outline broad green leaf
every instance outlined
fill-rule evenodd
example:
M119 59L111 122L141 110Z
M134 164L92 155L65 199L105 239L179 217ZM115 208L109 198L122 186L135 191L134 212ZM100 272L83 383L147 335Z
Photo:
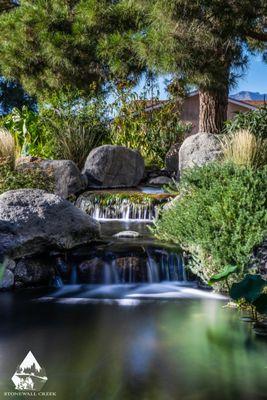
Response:
M253 304L256 308L257 312L259 312L261 314L267 314L267 293L262 293L253 303Z
M245 277L241 282L235 283L232 286L230 290L230 296L235 300L245 299L247 302L252 303L260 296L264 287L267 286L267 281L266 281L259 275L253 275L249 274L245 276Z
M209 284L211 285L214 283L221 281L225 279L230 275L236 272L238 268L237 266L232 266L230 265L223 268L220 273L213 275L210 279Z
M0 263L0 281L1 283L4 274L5 268L4 263Z

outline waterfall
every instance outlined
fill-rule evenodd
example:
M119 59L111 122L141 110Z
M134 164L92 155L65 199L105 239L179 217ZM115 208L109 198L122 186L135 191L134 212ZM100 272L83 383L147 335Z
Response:
M78 264L74 263L71 272L68 282L70 284L85 283L90 284L124 284L147 283L157 283L165 281L180 282L187 282L182 256L170 250L150 248L144 248L142 253L133 252L126 254L103 253L100 255L91 259L83 261Z
M81 199L77 205L80 208L92 217L98 220L103 220L118 219L127 221L131 220L135 220L150 221L158 217L159 212L160 208L161 208L159 204L155 204L152 202L146 204L132 203L129 199L116 200L116 202L112 202L108 205L102 205L100 200L96 197L91 199L89 198L85 199Z

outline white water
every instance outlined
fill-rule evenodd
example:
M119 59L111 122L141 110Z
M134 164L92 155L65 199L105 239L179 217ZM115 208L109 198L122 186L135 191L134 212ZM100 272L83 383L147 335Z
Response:
M132 284L100 285L66 285L53 294L53 297L44 297L38 300L45 302L53 301L53 302L70 304L83 303L94 303L103 302L108 304L112 304L116 303L120 305L137 305L144 301L180 299L203 299L226 300L228 298L210 291L206 291L198 289L196 284L187 282L183 284L179 283L161 282L162 283L146 284L140 284L136 285Z
M129 200L125 199L116 204L112 204L108 206L103 206L97 202L81 201L78 208L80 208L92 217L98 220L122 220L127 221L131 220L140 221L151 221L158 217L159 211L159 206L152 204L132 204Z

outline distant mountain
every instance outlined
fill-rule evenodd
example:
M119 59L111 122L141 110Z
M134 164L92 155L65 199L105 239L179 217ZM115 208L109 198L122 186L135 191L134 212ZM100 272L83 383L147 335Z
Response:
M258 101L262 101L266 100L267 102L267 94L262 94L258 92L242 91L239 92L235 94L229 96L232 98L238 100L245 100Z

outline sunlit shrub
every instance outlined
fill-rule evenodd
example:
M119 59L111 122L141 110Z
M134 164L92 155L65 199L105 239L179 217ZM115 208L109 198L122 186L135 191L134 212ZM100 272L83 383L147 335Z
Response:
M1 194L9 190L23 189L26 188L38 189L42 189L48 192L53 192L55 188L55 184L53 176L46 174L43 170L35 169L30 170L26 172L13 169L10 165L6 164L0 164L0 194Z
M240 113L236 115L234 119L227 121L225 127L225 132L229 133L233 133L242 129L247 129L252 133L257 136L261 136L263 139L267 139L267 105L257 110L253 110L245 113Z
M193 261L192 266L195 272L201 276L204 281L208 282L213 275L219 273L229 265L238 267L236 273L230 279L242 278L254 248L261 243L267 231L267 167L258 170L248 167L240 167L229 164L210 164L203 167L191 170L184 174L180 188L179 200L175 201L172 206L163 211L160 219L156 222L154 231L157 237L178 243L191 252Z

